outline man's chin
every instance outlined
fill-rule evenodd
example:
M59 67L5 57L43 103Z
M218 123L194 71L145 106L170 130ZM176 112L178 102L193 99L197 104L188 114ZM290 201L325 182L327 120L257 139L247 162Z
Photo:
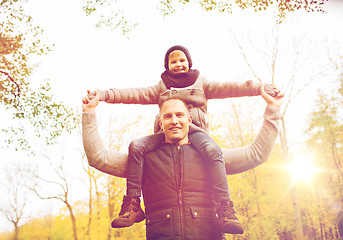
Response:
M183 139L181 137L173 136L174 137L169 137L169 142L174 143L178 143Z
M180 139L182 138L178 138L176 137L177 138L173 138L169 139L172 141L170 142L177 143L182 140Z

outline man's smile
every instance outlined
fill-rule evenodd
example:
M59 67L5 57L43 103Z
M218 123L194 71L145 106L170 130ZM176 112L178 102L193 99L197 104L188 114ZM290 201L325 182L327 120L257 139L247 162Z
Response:
M180 127L172 127L168 129L172 131L174 132L178 131L182 128Z

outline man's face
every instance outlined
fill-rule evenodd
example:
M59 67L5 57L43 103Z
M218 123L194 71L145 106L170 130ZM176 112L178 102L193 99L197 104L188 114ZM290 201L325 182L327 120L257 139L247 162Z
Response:
M159 123L165 135L165 142L171 143L175 143L179 145L188 143L188 138L189 126L192 120L188 110L183 102L177 99L172 99L165 102L162 106L160 112L160 116Z
M189 68L189 63L185 53L179 50L175 50L169 54L168 61L168 69L174 73L179 73L188 72Z

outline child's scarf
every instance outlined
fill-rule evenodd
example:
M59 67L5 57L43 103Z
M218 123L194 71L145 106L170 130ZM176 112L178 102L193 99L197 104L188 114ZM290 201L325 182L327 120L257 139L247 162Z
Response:
M183 73L173 73L172 71L168 70L167 70L161 74L161 77L163 81L167 88L167 89L174 88L184 88L193 85L197 79L200 73L198 70L195 70L191 69L187 72Z

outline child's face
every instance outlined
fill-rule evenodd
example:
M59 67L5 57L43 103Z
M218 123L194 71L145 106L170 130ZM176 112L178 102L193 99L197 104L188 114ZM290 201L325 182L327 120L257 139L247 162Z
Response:
M186 56L183 52L179 50L175 50L169 54L168 61L169 59L168 64L169 70L175 73L179 73L188 72L189 68L189 64L188 60Z

